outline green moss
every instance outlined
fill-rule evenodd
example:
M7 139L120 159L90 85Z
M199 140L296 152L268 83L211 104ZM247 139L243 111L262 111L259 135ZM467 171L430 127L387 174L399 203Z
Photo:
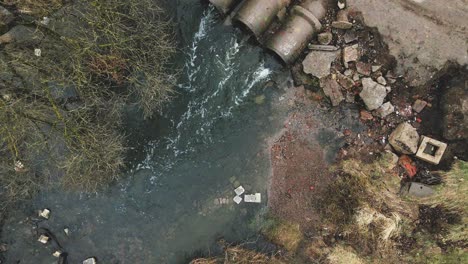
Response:
M265 236L271 241L276 244L283 247L291 253L296 252L299 246L303 239L303 235L298 224L291 223L277 219L270 219L267 227L262 231Z

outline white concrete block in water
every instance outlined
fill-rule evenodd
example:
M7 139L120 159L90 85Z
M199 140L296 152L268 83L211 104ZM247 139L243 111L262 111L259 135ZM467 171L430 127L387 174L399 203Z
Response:
M53 255L54 257L59 258L62 253L62 252L58 250L54 252Z
M40 242L43 244L45 244L49 241L49 237L45 235L41 235L38 240Z
M94 257L90 257L92 258L89 258L83 261L82 264L96 264L97 262L95 258Z
M245 189L241 186L240 186L234 190L237 196L238 196L242 195L245 191Z
M46 208L44 209L39 211L39 216L44 218L45 219L49 219L50 215L50 210Z
M244 201L248 203L261 203L261 194L259 193L255 193L257 194L247 195L247 193L244 197Z
M233 199L233 200L236 204L240 204L242 202L242 198L239 196L235 196Z

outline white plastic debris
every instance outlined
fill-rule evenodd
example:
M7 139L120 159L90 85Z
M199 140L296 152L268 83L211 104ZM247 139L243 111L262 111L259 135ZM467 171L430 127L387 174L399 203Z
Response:
M43 17L43 19L39 22L44 25L48 25L50 21L50 18L48 17Z
M261 193L255 193L257 194L247 195L247 193L244 197L244 201L248 203L261 203Z
M240 204L242 202L242 198L239 196L235 196L233 199L233 200L236 204Z
M45 208L45 209L39 211L39 216L45 219L49 219L50 215L50 213L51 213L49 209Z
M238 196L242 195L245 191L246 190L242 187L244 186L240 186L234 190L237 196Z
M42 52L41 49L36 48L35 50L34 48L34 55L38 57L40 57Z
M21 161L17 160L16 162L15 160L14 168L16 172L19 172L24 171L25 167L23 163Z
M90 257L92 258L89 258L85 260L84 260L82 264L95 264L97 263L95 258L94 257Z
M49 237L45 235L41 235L38 240L40 243L45 244L49 241Z
M52 255L57 258L59 258L62 253L62 252L58 250L56 251L52 254Z

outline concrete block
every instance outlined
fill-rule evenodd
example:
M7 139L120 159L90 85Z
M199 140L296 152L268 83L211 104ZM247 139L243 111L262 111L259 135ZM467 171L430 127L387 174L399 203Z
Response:
M244 201L247 203L261 203L261 194L259 193L258 193L251 195L247 195L247 193L244 197Z
M389 138L389 142L396 151L405 154L409 154L411 155L416 153L418 149L419 135L414 127L409 124L405 122L400 124L391 134Z
M49 237L45 235L41 235L38 240L40 243L45 244L49 241L50 238Z
M440 161L447 147L447 144L431 138L424 136L422 136L421 141L421 143L416 154L416 157L420 159L435 165L439 164Z
M92 257L90 258L89 258L83 261L82 264L97 264L96 258Z
M237 196L238 196L242 195L245 191L245 189L241 186L240 186L234 190Z
M420 183L417 183L413 182L410 187L409 190L408 195L421 198L430 196L434 194L434 190L428 186Z
M242 202L242 198L239 196L235 196L233 199L233 200L236 204L240 204Z

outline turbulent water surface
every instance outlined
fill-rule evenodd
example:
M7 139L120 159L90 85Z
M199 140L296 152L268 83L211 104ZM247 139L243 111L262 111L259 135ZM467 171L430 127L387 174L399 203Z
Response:
M277 113L272 106L279 95L275 87L265 83L285 73L282 67L238 29L223 25L215 10L194 0L175 1L175 20L178 24L181 50L174 65L180 68L178 94L174 103L165 111L165 115L154 120L144 122L130 114L128 124L129 142L132 148L127 176L106 192L97 194L65 193L56 190L41 192L31 205L12 213L6 224L2 240L11 245L7 255L7 263L54 263L54 244L45 246L37 242L31 230L32 224L26 218L35 214L34 210L46 207L52 209L51 219L37 224L50 229L70 254L71 263L77 263L87 256L95 256L103 263L187 263L187 258L198 252L208 253L217 239L222 238L233 241L255 236L260 217L266 206L266 184L269 171L268 157L265 153L266 139L279 129L284 113ZM240 183L250 192L261 192L263 199L262 204L233 204L234 190L233 185ZM219 197L227 198L232 202L228 205L216 205L213 200ZM253 100L260 95L266 96L265 102L261 104L262 99ZM66 236L62 230L69 227L70 235Z

